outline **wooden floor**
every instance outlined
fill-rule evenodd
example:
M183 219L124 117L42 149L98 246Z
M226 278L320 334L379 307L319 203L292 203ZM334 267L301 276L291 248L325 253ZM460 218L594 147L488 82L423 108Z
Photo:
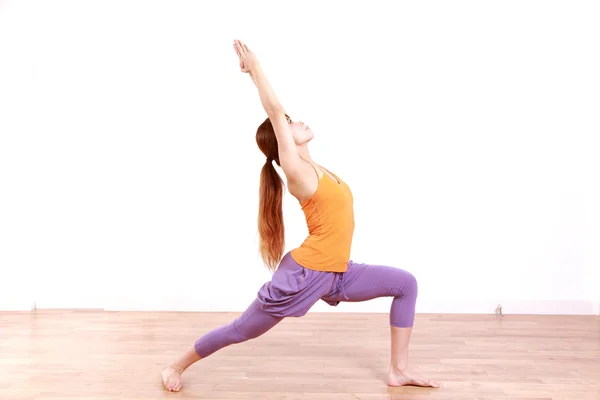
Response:
M411 359L414 370L422 375L442 381L441 389L408 388L388 388L384 382L389 360L389 334L386 314L325 314L309 313L305 318L286 320L262 337L242 344L231 346L196 364L184 374L184 387L181 393L168 393L161 388L159 371L200 335L234 318L238 314L45 311L36 311L29 313L0 313L0 400L70 400L229 399L393 400L426 399L551 399L600 400L600 317L546 316L418 315L412 339Z

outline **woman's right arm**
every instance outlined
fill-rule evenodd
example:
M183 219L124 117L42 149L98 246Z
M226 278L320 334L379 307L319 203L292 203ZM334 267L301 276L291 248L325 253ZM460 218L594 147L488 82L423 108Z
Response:
M246 45L236 40L234 43L234 47L240 59L240 65L243 72L247 72L251 77L258 90L261 102L273 126L277 140L280 165L289 181L294 181L300 179L301 167L302 163L298 154L296 146L284 109L267 79L255 55L250 51Z

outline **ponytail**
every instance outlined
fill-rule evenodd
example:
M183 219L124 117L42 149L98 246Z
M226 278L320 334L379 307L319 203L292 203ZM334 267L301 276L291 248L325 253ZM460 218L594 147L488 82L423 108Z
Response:
M262 168L260 178L258 224L260 252L263 260L266 265L271 271L275 271L283 255L284 247L284 228L282 204L283 200L283 181L272 164L272 160L268 158L266 163Z

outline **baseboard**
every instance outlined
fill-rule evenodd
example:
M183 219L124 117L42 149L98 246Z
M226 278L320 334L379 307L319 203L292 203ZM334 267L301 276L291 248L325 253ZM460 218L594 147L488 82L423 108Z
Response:
M445 313L490 314L495 313L499 305L503 314L511 314L562 315L596 315L595 305L593 301L581 300L501 300L497 301L443 302L430 302L424 301L418 308L418 312L429 313L435 313L440 312Z
M419 299L416 308L417 313L460 314L494 314L500 304L503 314L577 315L600 315L600 303L595 301L579 300L439 300ZM111 311L173 311L196 312L242 312L254 298L243 299L221 298L208 302L200 300L191 296L170 296L163 298L156 297L148 300L136 298L113 298L104 309ZM314 305L310 312L366 312L385 313L389 312L391 298L381 298L365 302L357 303L342 303L336 307L332 307L321 301Z
M35 300L18 300L2 299L0 302L0 311L31 311L35 309Z
M553 300L542 300L538 301L524 300L504 300L499 301L489 300L485 301L477 300L455 300L451 301L421 300L417 302L416 312L423 314L496 314L499 304L503 314L563 315L598 315L598 308L595 302L583 300L567 300L563 301ZM343 303L333 309L322 305L315 306L313 310L320 312L389 312L390 303L389 299L372 300L372 304L364 303Z

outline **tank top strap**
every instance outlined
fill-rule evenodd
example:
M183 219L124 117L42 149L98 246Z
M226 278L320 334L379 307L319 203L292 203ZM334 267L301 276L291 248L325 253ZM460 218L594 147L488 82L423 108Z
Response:
M309 163L313 168L315 171L317 175L318 180L320 181L324 174L325 173L318 168L312 163Z

